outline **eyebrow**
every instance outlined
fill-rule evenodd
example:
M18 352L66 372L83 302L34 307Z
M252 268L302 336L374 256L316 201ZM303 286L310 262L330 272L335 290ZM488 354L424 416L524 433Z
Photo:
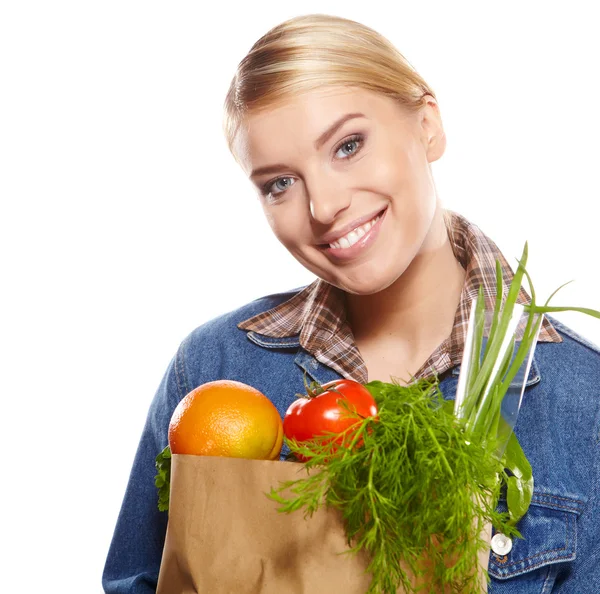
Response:
M315 150L319 150L348 120L367 116L361 113L349 113L339 118L318 137L314 143ZM283 164L274 164L267 166L258 168L252 171L250 177L252 178L263 174L274 173L283 169L289 168Z

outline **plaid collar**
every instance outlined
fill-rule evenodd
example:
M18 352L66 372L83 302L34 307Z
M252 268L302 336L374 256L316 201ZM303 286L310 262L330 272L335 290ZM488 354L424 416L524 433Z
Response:
M318 360L344 376L366 384L368 378L365 364L356 345L345 315L345 292L319 278L287 301L267 311L258 314L238 324L238 328L275 338L299 336L300 345ZM505 297L513 277L513 272L497 246L479 228L457 213L445 210L444 217L454 255L466 271L465 280L450 336L439 345L415 375L416 379L436 374L440 375L461 363L471 304L481 285L487 308L493 310L496 293L496 258L500 261L503 276ZM562 342L561 337L545 317L538 340L542 342ZM530 303L530 297L522 287L517 302L524 304Z

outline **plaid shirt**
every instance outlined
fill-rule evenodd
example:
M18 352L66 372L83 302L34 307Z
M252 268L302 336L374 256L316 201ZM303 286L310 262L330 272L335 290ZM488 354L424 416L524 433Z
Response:
M299 335L300 345L319 361L346 377L364 383L368 380L367 370L346 319L344 294L341 290L318 278L289 300L265 312L256 315L238 324L240 329L253 331L266 336L282 338ZM472 300L477 295L481 284L487 309L493 309L496 295L496 259L500 260L503 276L505 298L514 274L497 246L477 227L453 211L445 211L444 217L454 255L466 272L465 281L450 336L441 343L414 375L418 379L436 374L441 375L461 362ZM545 317L538 340L542 342L562 342L561 337ZM531 301L529 296L522 287L517 302L525 305Z

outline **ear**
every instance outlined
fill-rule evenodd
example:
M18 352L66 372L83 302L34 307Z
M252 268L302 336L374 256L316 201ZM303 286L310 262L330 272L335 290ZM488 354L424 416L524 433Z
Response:
M422 138L427 156L428 162L433 162L442 157L446 147L446 138L442 123L438 104L435 98L429 95L425 95L426 102L421 109L420 114L420 121L422 133Z

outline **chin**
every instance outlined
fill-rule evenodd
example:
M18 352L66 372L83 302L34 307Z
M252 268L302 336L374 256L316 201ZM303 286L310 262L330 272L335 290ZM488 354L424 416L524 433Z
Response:
M384 290L393 283L354 283L349 285L347 284L340 287L341 289L350 294L361 296L365 296L372 295L376 294Z
M387 274L382 270L378 270L370 273L362 275L358 278L349 278L335 279L335 281L328 281L350 294L363 296L372 295L383 291L393 284L398 279L399 275L388 272Z

